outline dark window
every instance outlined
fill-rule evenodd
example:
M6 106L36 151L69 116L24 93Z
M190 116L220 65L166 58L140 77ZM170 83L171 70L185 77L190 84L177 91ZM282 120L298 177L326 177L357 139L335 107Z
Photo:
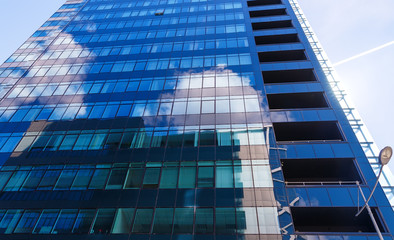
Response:
M271 10L267 10L251 11L249 13L251 18L260 17L273 16L282 15L286 15L286 10L284 9L269 9Z
M285 35L280 35L262 36L257 36L255 37L255 41L257 45L270 44L290 43L295 43L300 42L299 38L298 38L297 34L283 34Z
M313 92L309 93L301 93L279 94L268 94L267 96L270 109L282 109L305 108L324 108L329 107L327 103L322 92Z
M292 50L290 51L285 51L265 52L260 52L258 53L260 62L267 62L286 61L291 61L302 60L306 60L307 58L303 50Z
M92 233L97 234L109 234L112 226L115 214L115 209L100 209L97 214L97 216L95 220L95 222L91 230Z
M253 30L262 30L266 29L283 28L289 28L293 27L291 20L285 20L281 21L274 21L264 22L252 23L252 26Z
M74 224L77 214L78 210L69 209L71 210L65 209L67 210L62 210L58 218L52 233L57 234L71 233L72 228Z
M270 5L278 4L282 4L281 0L267 0L261 1L263 0L259 0L255 1L248 1L247 3L249 7L257 6Z
M123 186L125 178L127 173L127 169L125 168L114 168L116 169L112 169L109 179L107 184L106 189L121 189Z
M354 217L357 212L357 207L345 207L341 208L329 207L315 207L311 208L293 207L292 206L291 211L296 232L376 232L370 217L365 209L358 217ZM385 232L383 225L380 221L379 215L376 209L372 209L374 216L381 231Z
M340 131L336 122L330 121L322 121L320 122L298 122L278 123L274 123L273 126L277 141L313 141L338 140L342 141L343 139Z
M201 131L200 134L200 145L203 146L216 145L215 138L215 132L213 131Z
M134 223L132 230L133 233L149 233L153 214L153 209L139 209L136 211Z
M348 158L345 159L339 158L335 159L282 159L282 168L285 180L288 184L303 183L308 184L312 184L320 182L324 182L328 184L331 182L350 181L350 183L355 184L355 180L361 182L361 178L357 170L357 168L353 160Z
M276 83L297 82L302 82L317 81L312 69L299 69L297 70L292 70L270 71L264 71L262 72L263 76L263 79L265 83Z
M72 232L75 233L81 234L85 234L89 233L90 227L94 218L94 217L96 214L96 210L80 210L73 228Z
M173 216L174 211L173 208L157 208L155 212L153 227L152 233L171 233L172 230Z

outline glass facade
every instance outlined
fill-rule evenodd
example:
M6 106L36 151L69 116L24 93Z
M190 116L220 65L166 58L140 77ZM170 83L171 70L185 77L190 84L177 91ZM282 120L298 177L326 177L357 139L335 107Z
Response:
M138 240L294 240L378 240L378 234L366 210L359 217L354 216L363 202L361 192L368 196L376 180L374 165L349 116L332 82L295 0L142 0L69 0L42 25L0 68L0 239L127 239ZM394 219L391 185L378 186L369 204L385 240L393 239Z

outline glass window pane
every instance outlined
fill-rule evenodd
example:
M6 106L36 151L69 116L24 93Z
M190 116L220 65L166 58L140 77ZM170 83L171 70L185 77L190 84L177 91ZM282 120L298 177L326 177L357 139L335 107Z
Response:
M173 208L156 208L154 220L153 229L153 233L171 233L173 220Z
M201 188L208 187L213 187L214 185L214 168L212 167L199 167L198 172L198 178L197 187Z
M180 147L182 146L183 134L180 133L176 131L169 131L169 133L167 139L167 147Z
M94 173L91 181L89 187L89 189L103 189L105 186L106 181L107 183L107 178L109 174L110 170L108 169L96 169Z
M107 184L106 189L122 189L127 172L127 169L119 168L117 169L112 169L109 179Z
M196 167L181 167L180 169L178 185L179 188L193 188L195 187L196 175Z
M259 112L260 110L260 105L258 100L257 98L255 99L245 99L245 102L246 112ZM244 83L244 85L253 85L250 83Z
M5 214L7 210L0 210L0 221L2 219Z
M80 134L73 148L73 150L87 150L88 147L91 139L92 139L93 135L94 134Z
M211 130L212 131L201 131L200 134L200 146L214 146L216 145L215 138L215 131Z
M263 129L256 129L252 130L248 130L249 140L250 145L261 145L265 144L265 139Z
M198 136L199 136L198 132L185 132L183 138L183 143L184 147L197 147L198 145Z
M4 189L4 191L18 191L21 186L26 178L29 172L27 171L15 171L12 176L8 182Z
M94 150L103 149L105 141L107 134L94 134L92 139L88 148L90 150Z
M117 117L128 117L130 113L132 105L130 104L128 105L120 105L119 109L117 113Z
M153 137L152 135L151 147L165 147L167 136L167 132L163 132L159 131L160 132L154 132Z
M52 135L50 139L49 140L48 144L46 145L45 150L52 151L54 151L58 149L64 137L64 135Z
M102 115L105 109L105 106L94 106L92 109L92 110L88 118L90 119L97 118L101 118Z
M243 166L234 166L234 171L235 187L238 188L246 188L253 187L253 183L252 172L251 166L245 165L241 165Z
M134 210L133 208L119 208L116 213L114 224L111 233L120 234L128 234L130 231L133 218Z
M217 135L217 142L218 146L231 146L231 131L229 130L218 130L216 131Z
M258 234L258 225L257 221L256 208L248 207L244 207L246 208L238 208L236 209L237 227L237 232L243 234Z
M76 119L82 119L87 118L90 113L92 109L92 107L82 106L81 107L76 117Z
M35 109L30 109L30 110L26 115L23 120L24 121L33 121L37 116L41 110L42 109L37 109L37 108Z
M175 209L174 228L174 233L190 233L190 235L193 231L193 225L194 209L192 208L177 208Z
M14 151L18 152L21 151L28 151L28 150L33 142L35 138L36 137L30 136L26 137L22 138L22 139L19 143L17 147L16 147Z
M200 108L201 102L199 101L195 101L191 102L188 102L187 107L187 114L200 114Z
M83 169L79 170L71 187L71 190L82 190L86 189L88 185L93 174L93 170L91 169Z
M35 190L40 182L45 172L44 170L35 170L31 171L23 185L21 189L21 191L28 191Z
M50 136L38 136L35 140L30 149L30 151L42 151L44 149L48 142L50 138Z
M115 150L119 147L122 135L121 133L112 133L114 134L109 134L106 144L104 145L104 149Z
M136 139L134 146L136 148L148 148L150 145L151 138L152 136L152 132L141 132L143 131L139 132L138 137Z
M244 105L244 103L242 99L232 99L234 100L230 100L231 112L234 113L245 112Z
M12 174L12 172L0 172L0 190L2 190L4 186L5 186L8 181L8 180Z
M175 102L173 108L172 116L173 115L181 115L185 114L186 110L186 102Z
M135 132L125 132L123 135L120 146L120 149L126 149L133 148L136 140L137 133Z
M0 223L0 233L3 234L11 234L14 229L18 221L21 216L23 211L21 210L8 210L6 214L4 216Z
M201 113L214 113L214 101L203 101L202 104L202 108Z
M214 218L213 213L213 209L209 208L197 208L196 211L195 230L196 233L212 233L213 231L213 222Z
M44 108L37 117L36 120L47 120L51 113L52 113L53 109L54 108ZM4 114L2 117L3 119Z
M57 190L66 190L70 189L71 185L72 184L74 179L77 172L77 170L63 170L58 180L54 189Z
M99 209L94 224L92 228L91 233L98 234L109 234L111 230L115 214L115 209Z
M115 117L119 107L119 105L108 105L105 110L101 118L113 118Z
M270 166L253 166L253 171L254 183L255 187L273 187L272 175L271 174Z
M72 209L68 210L61 210L60 214L57 220L54 228L52 232L54 234L58 234L71 233L72 227L73 227L78 210Z
M21 138L22 137L10 137L1 149L0 152L12 152L17 144L18 144Z
M176 188L177 183L178 179L178 167L167 167L162 169L162 172L160 184L160 188Z
M56 183L61 171L59 170L49 170L51 171L46 171L46 172L40 183L38 187L39 190L52 190L52 189L55 184Z
M230 112L229 105L229 101L227 100L217 100L216 103L216 113L228 113Z
M150 231L152 218L153 216L153 209L137 209L135 216L135 218L132 230L133 233L149 233Z
M233 178L233 167L231 166L219 166L217 167L216 168L216 187L219 188L233 188L234 183Z
M33 233L43 234L47 234L51 233L51 231L54 225L58 215L59 211L60 210L54 210L50 209L52 210L43 210L42 214L41 214L40 218L35 227Z
M66 135L62 143L59 148L59 150L71 150L78 136L79 135Z
M146 168L146 171L145 176L143 182L143 187L146 188L157 188L158 186L160 174L160 168Z
M280 230L279 226L277 208L275 207L259 207L257 208L258 218L259 224L260 234L280 234Z
M73 233L82 234L88 234L92 223L94 218L96 214L96 210L80 210L79 212L72 231Z
M233 208L216 208L216 215L215 213L216 219L216 225L215 230L216 228L216 233L225 233L230 234L235 233L236 228L235 217L235 209Z
M40 214L40 211L38 210L28 210L26 211L25 211L18 224L14 231L14 233L31 233Z
M136 188L140 188L143 179L144 173L144 168L132 168L128 170L127 178L125 184L125 189Z
M25 116L28 111L28 109L19 109L13 116L10 120L10 122L18 122L22 120Z
M244 145L248 145L248 138L247 131L245 130L234 130L232 134L233 145L235 146Z

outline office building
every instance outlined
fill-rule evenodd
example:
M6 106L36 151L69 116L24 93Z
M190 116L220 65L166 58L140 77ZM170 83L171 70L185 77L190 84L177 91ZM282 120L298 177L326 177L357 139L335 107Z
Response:
M375 172L379 167L372 142L360 140L365 134L361 122L356 119L352 108L348 106L327 62L295 0L141 0L69 0L44 23L0 68L0 166L0 239L114 239L151 240L246 240L296 239L377 240L378 234L366 210L355 218L359 206L363 206L362 193L368 196L376 180ZM370 201L374 218L385 240L394 239L393 189L386 180L390 177L388 172Z

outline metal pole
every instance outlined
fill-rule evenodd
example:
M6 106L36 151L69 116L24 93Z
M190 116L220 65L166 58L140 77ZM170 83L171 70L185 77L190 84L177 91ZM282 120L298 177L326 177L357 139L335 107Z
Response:
M384 166L382 166L378 175L377 178L376 182L370 194L370 195L366 201L364 198L365 204L359 211L355 216L357 217L362 212L369 202L376 188L380 177L382 173L383 167Z
M372 212L368 203L368 202L365 197L361 187L360 186L358 181L357 180L357 185L362 196L365 202L365 204L363 208L357 213L356 217L360 214L363 209L366 208L370 217L372 221L376 231L378 235L380 240L384 240L378 225ZM375 186L376 188L376 185ZM372 194L371 195L372 197Z

